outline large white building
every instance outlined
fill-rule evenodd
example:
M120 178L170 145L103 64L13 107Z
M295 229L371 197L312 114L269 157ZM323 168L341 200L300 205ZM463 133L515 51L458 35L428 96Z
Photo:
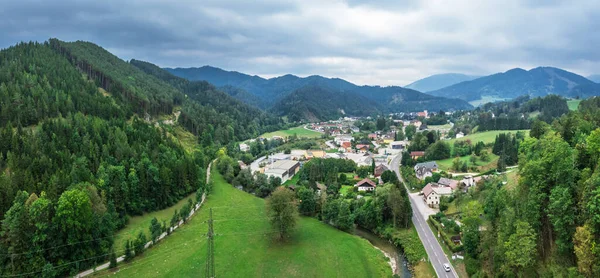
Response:
M441 185L436 183L428 183L422 190L423 194L423 198L426 204L430 207L439 207L440 198L443 196L448 196L452 194L452 188L448 186Z
M279 160L266 167L264 174L270 177L276 177L280 178L282 183L293 177L300 169L300 164L298 161L288 160Z
M334 142L338 145L340 145L344 142L350 142L354 140L354 138L352 136L348 135L339 135L334 138Z

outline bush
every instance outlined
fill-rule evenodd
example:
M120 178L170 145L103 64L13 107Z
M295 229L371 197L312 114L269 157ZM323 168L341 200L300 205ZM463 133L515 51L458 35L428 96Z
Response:
M409 263L414 265L418 263L423 259L427 259L427 254L421 241L420 240L416 231L414 228L398 230L390 227L385 229L382 236L386 238L391 239L393 243L397 246L402 249Z
M430 216L428 221L433 225L440 234L442 238L447 246L451 251L451 252L456 253L462 251L463 251L464 248L462 244L460 245L455 245L447 234L441 226L441 224L432 216Z

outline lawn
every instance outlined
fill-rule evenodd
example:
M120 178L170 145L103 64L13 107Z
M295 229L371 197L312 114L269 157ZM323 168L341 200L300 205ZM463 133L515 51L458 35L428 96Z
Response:
M340 194L344 196L346 196L349 191L350 193L353 189L353 186L347 186L345 185L340 188Z
M296 185L298 184L300 175L297 174L292 177L292 178L287 180L283 185L286 186L292 185Z
M501 98L493 96L480 96L482 97L478 100L471 101L468 103L476 107L480 106L489 102L496 102L508 100L510 99L506 98Z
M472 144L475 144L480 141L483 141L485 144L492 143L495 141L496 136L502 133L510 133L514 134L520 130L494 130L496 131L489 131L473 133L461 138L456 139L452 139L448 141L451 146L453 145L455 141L463 141L469 139L471 140ZM526 136L530 136L528 130L521 130L522 131L526 131Z
M443 125L428 125L427 128L429 130L438 130L442 131L443 130L447 131L451 129L453 125L447 124Z
M363 239L340 231L313 218L300 218L291 238L286 243L274 240L275 235L266 218L264 200L234 188L225 182L221 175L213 171L214 187L206 202L196 216L170 236L128 264L122 264L115 274L120 277L203 277L205 273L205 263L207 255L207 241L206 237L209 208L213 209L215 239L214 244L215 272L217 277L391 277L391 270L383 254ZM112 275L114 273L106 270L96 276Z
M490 152L490 150L485 150L488 151L489 157L488 161L483 161L479 159L478 158L475 164L475 165L481 169L479 170L483 170L483 168L487 168L491 165L496 166L498 160L498 156ZM456 158L447 158L449 159L440 160L436 161L440 169L444 171L448 171L451 169L453 161ZM460 157L461 162L467 162L469 166L472 166L470 159L471 155L466 156Z
M168 208L162 210L144 214L140 216L136 216L131 218L126 226L115 234L115 241L114 245L116 250L122 250L127 239L135 240L140 231L146 232L146 238L151 239L149 229L151 221L155 216L161 224L163 220L167 222L168 226L173 215L175 210L181 209L186 203L189 198L195 198L195 193L194 193L183 199L176 204ZM123 254L121 252L119 255Z
M576 111L577 110L579 105L582 100L580 99L574 99L572 100L568 100L567 103L569 110L574 111Z
M271 138L275 136L287 137L291 136L295 134L300 138L320 138L322 134L322 133L317 132L312 130L305 129L304 126L301 126L297 127L285 130L281 130L264 134L260 136L266 138Z

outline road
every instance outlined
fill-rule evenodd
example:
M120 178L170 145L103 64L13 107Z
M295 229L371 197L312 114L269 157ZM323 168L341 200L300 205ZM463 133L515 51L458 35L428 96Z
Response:
M420 211L417 202L422 201L421 198L409 198L411 202L411 206L413 211L412 221L424 246L430 261L438 277L458 277L458 276L452 265L449 261L442 249L434 234L427 223L425 217L426 213ZM393 169L396 173L398 177L405 185L408 189L402 178L399 168L402 154L401 153L395 157L394 157L390 164L390 169ZM443 264L447 263L451 268L450 272L445 272Z

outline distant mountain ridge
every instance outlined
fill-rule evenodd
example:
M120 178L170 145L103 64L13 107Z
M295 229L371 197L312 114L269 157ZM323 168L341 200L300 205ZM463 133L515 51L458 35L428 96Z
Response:
M331 107L337 107L336 101L349 104L345 98L355 98L360 97L372 102L377 112L383 113L394 112L407 112L423 110L456 110L473 108L465 101L431 96L414 90L396 86L383 87L377 86L359 86L339 78L328 78L316 75L303 78L290 74L268 79L220 69L208 66L197 68L166 68L166 70L177 76L195 81L204 80L220 87L220 89L241 100L249 103L250 96L254 96L258 102L257 106L266 110L280 104L283 99L300 91L304 95L311 95L318 98L319 96L305 92L307 87L313 89L320 88L322 92L335 97L322 100ZM349 115L355 115L364 114L364 111L352 110L344 111ZM296 101L307 99L304 97L292 97ZM335 113L324 113L332 116Z
M423 78L405 86L405 88L413 89L425 93L436 90L456 84L461 82L468 81L481 77L482 76L474 76L457 73L446 73L444 74L438 74L432 75L428 77Z
M587 80L588 79L596 83L600 83L600 74L595 74L593 75L587 76Z
M532 97L545 96L550 94L554 94L566 97L586 97L597 95L600 91L597 87L597 83L592 82L584 77L568 71L552 67L538 67L530 70L526 70L518 68L512 69L503 73L499 73L475 79L470 81L466 81L437 90L429 92L431 95L446 97L453 96L468 101L475 101L487 98L508 99L512 99L523 95L527 95Z

